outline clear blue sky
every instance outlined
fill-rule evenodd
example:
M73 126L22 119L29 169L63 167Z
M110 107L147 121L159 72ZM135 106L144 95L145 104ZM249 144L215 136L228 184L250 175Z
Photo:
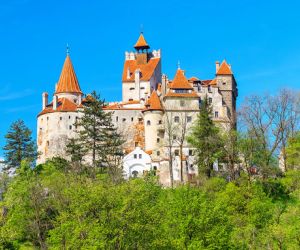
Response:
M0 0L0 80L1 86L0 99L1 111L0 134L0 148L4 145L4 136L12 122L19 118L23 119L32 130L35 138L36 130L36 116L41 109L41 93L46 90L52 96L55 84L58 80L65 57L66 44L69 43L71 48L71 56L82 90L87 93L95 89L108 101L121 100L121 76L124 59L124 52L131 50L139 35L140 27L143 23L144 36L153 49L162 48L162 70L173 79L178 59L187 76L196 76L202 79L213 78L215 71L215 61L225 59L231 64L239 87L239 103L249 94L268 92L274 92L282 87L299 88L300 56L300 1L246 1L241 0L231 1L188 1L156 1L106 1L20 0ZM4 154L0 149L0 155Z

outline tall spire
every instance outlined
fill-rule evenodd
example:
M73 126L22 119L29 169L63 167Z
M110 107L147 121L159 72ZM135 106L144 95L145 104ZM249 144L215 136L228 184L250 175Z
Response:
M150 47L147 43L143 35L143 32L141 32L137 42L136 43L134 47L137 50L149 49Z
M61 93L79 93L81 94L82 92L80 88L78 80L74 69L67 48L67 54L61 73L56 89L56 94Z

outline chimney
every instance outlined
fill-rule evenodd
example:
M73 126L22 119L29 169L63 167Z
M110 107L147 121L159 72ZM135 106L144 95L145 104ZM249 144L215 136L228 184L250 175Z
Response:
M136 69L135 72L135 82L136 84L140 82L140 69Z
M128 66L127 71L127 79L130 79L130 68Z
M48 104L48 93L47 92L43 92L42 97L42 109L44 110Z
M78 97L78 104L79 106L82 102L82 97L81 93Z
M58 99L56 95L54 95L53 98L53 110L57 110L57 107Z
M218 72L220 65L219 61L216 61L216 74Z

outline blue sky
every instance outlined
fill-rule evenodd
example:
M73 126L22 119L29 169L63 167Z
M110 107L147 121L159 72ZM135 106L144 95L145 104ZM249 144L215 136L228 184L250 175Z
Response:
M162 71L173 78L179 60L188 77L196 76L202 79L213 78L215 71L215 61L226 59L232 66L239 88L239 104L247 95L268 92L273 93L283 87L299 89L298 75L300 71L300 21L299 14L300 4L296 1L249 1L245 0L233 1L206 1L202 0L196 1L156 1L111 1L15 0L0 0L0 99L1 111L0 134L0 148L5 144L4 136L12 122L20 118L32 129L34 137L36 133L36 116L41 109L41 95L44 90L52 95L66 55L66 43L70 44L72 60L82 89L86 94L94 89L109 101L121 100L121 76L124 59L124 52L131 50L139 35L141 24L147 41L153 49L162 48ZM4 153L0 149L0 156Z

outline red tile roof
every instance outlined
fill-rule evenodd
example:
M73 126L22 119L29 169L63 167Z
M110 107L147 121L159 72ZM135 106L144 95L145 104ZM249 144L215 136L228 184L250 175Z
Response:
M163 110L161 103L156 91L152 91L152 93L145 106L146 106L146 109L144 110Z
M122 82L134 82L135 78L135 71L136 69L140 69L141 73L141 77L140 80L143 81L149 81L150 79L153 75L156 68L160 61L160 58L153 58L149 60L147 64L142 64L138 65L136 60L129 60L125 61L123 71L122 78ZM130 76L131 77L127 78L127 72L129 68Z
M61 73L57 86L55 93L82 93L81 89L80 88L78 80L69 55L67 55Z
M194 77L189 78L189 81L199 81L199 78L192 76Z
M232 75L233 73L230 67L225 60L224 60L220 66L216 74L219 75Z
M164 96L167 97L179 97L194 98L199 98L199 97L196 92L192 91L194 92L188 93L177 93L169 92Z
M147 43L143 35L143 33L141 33L139 37L137 42L136 43L134 47L136 49L149 49L150 47Z
M170 88L173 89L193 89L192 85L190 84L184 74L184 71L180 69L178 69L174 78L170 85Z
M57 109L55 110L53 110L53 102L52 102L49 104L47 106L43 111L38 114L38 116L49 113L58 112L76 112L79 106L68 99L66 98L59 98L58 101L57 105Z

